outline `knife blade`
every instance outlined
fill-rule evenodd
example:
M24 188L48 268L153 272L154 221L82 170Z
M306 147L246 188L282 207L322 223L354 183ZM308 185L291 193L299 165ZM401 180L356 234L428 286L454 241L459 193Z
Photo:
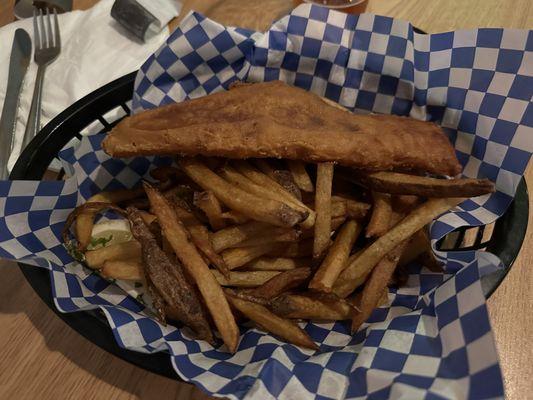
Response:
M6 93L2 113L0 117L0 180L8 179L9 174L7 168L7 164L10 156L16 124L16 119L21 90L24 78L31 59L31 51L32 47L30 35L23 29L20 28L15 31L11 53L10 60Z

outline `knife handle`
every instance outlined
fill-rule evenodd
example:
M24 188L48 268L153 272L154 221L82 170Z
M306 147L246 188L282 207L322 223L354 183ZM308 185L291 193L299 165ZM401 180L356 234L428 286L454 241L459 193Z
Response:
M42 65L38 67L36 79L32 101L24 135L22 147L21 151L23 151L40 130L41 105L42 91L44 76L46 65Z

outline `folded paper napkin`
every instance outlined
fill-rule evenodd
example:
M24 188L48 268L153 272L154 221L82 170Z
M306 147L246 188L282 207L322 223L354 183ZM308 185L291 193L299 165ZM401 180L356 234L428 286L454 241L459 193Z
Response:
M464 399L503 398L503 383L479 277L502 266L498 258L486 252L442 252L446 273L441 275L411 264L407 285L389 292L389 305L376 309L361 330L352 336L346 323L301 323L321 349L315 352L280 341L259 329L242 327L240 346L235 354L189 337L187 331L160 325L142 305L115 285L73 261L61 244L60 233L66 217L74 206L100 189L134 186L155 165L172 162L171 158L112 159L101 150L102 133L84 137L79 144L60 153L68 178L65 182L0 182L0 256L49 268L55 303L63 313L96 308L103 309L119 345L140 352L168 351L173 367L182 378L215 395L228 398L330 399L349 398ZM468 200L433 223L430 232L433 243L458 226L488 224L503 214L511 202L533 149L533 32L498 29L483 29L419 36L407 22L368 14L353 16L304 4L276 23L264 34L223 26L196 13L189 14L167 41L144 63L137 76L133 98L134 112L223 90L236 79L259 81L279 79L322 95L353 110L392 113L430 119L441 125L450 136L467 177L488 177L496 183L497 193Z
M168 35L168 27L164 29L145 43L141 43L109 16L113 0L101 0L91 9L84 11L75 11L59 15L59 21L62 46L60 55L46 70L43 90L41 124L42 126L74 102L103 85L125 74L137 70L144 60L157 49ZM17 123L13 149L8 165L10 171L19 155L26 123L32 99L37 67L35 63L31 62L25 78L17 116ZM15 22L0 28L0 111L3 104L6 90L10 55L14 33L17 28L23 28L33 37L32 18ZM34 51L35 43L31 43Z

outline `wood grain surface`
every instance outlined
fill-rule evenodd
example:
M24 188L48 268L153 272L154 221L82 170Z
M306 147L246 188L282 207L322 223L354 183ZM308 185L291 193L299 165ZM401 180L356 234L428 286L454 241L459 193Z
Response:
M207 399L205 395L190 385L181 383L147 372L114 357L90 343L67 326L46 307L32 290L14 263L0 261L0 347L3 352L0 362L0 399ZM530 398L533 388L533 347L531 343L533 292L533 274L528 269L533 263L533 218L530 214L527 236L515 265L503 283L489 300L488 305L505 380L506 396L510 400ZM463 28L494 27L533 28L533 1L524 0L370 0L368 11L409 20L415 25L428 32L438 32ZM275 19L291 8L291 0L184 0L184 14L193 8L225 24L242 26L254 29L264 29ZM0 0L0 26L13 21L13 0ZM84 9L94 4L97 0L74 0L75 9ZM526 176L527 183L533 188L533 167L529 166Z

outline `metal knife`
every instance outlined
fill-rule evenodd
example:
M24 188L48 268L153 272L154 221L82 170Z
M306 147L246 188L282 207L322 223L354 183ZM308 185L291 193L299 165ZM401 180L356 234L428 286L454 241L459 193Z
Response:
M22 85L25 75L31 59L31 49L32 47L30 35L23 29L19 28L15 32L10 59L7 86L2 113L0 117L0 180L6 180L9 176L7 165L11 152L12 145L15 132L17 111L19 102Z

